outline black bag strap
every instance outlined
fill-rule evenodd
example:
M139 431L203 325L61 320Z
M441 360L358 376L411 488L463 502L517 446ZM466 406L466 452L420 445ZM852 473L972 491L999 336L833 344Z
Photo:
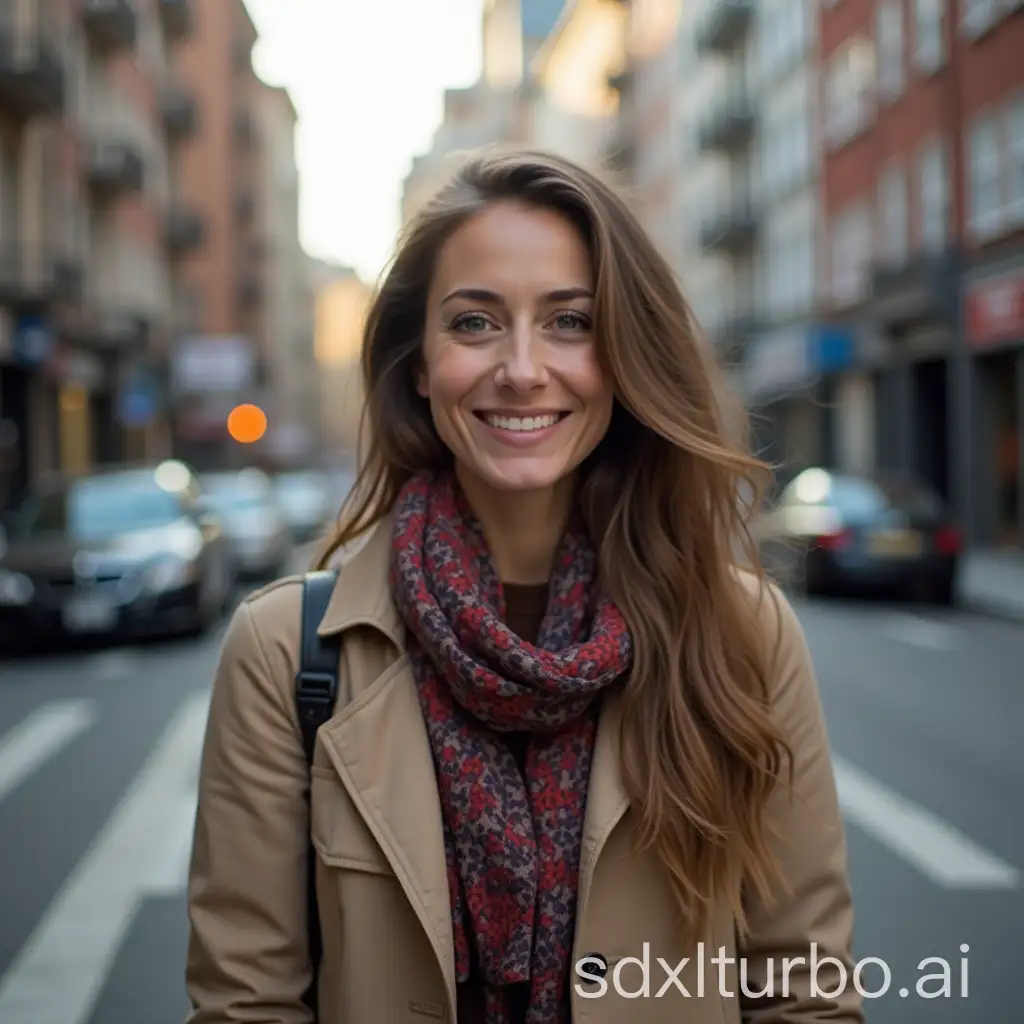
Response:
M327 607L337 579L337 570L306 572L303 587L300 665L295 681L295 697L299 724L308 761L311 765L317 731L332 715L338 692L338 646L336 641L319 636L317 631Z
M299 671L295 679L295 699L299 725L308 765L312 764L317 731L333 714L339 688L338 669L340 648L336 639L320 637L317 631L330 600L338 575L336 570L306 572L303 582ZM322 949L316 886L316 857L314 848L310 840L307 867L307 906L310 958L313 969L312 980L304 1001L317 1014L317 988Z

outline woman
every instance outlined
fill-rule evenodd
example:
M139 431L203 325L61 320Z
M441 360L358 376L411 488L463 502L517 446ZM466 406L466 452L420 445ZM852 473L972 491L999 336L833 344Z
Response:
M292 698L299 646L300 578L281 580L249 598L233 618L215 684L203 767L190 892L192 1024L293 1024L314 1019L303 999L312 976L305 898L307 844L312 837L323 950L317 991L321 1024L370 1024L437 1019L473 1024L862 1021L850 974L851 909L842 832L813 669L794 612L756 570L737 566L737 550L757 566L737 493L762 470L727 429L714 370L668 267L622 202L596 178L559 158L528 154L487 154L470 161L409 227L367 320L363 359L371 443L353 500L321 563L347 553L320 632L339 639L343 692L335 716L319 730L311 772L304 759Z

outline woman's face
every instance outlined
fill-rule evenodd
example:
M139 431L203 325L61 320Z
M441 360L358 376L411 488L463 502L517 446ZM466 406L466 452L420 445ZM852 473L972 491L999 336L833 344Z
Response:
M459 475L500 491L543 491L569 475L594 449L608 429L613 405L613 389L599 363L593 320L593 272L587 248L573 225L557 213L510 202L494 203L455 231L440 252L428 299L419 392L428 399L438 434L454 455Z

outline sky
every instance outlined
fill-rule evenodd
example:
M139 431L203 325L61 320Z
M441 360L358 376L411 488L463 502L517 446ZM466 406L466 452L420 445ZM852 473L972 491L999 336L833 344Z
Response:
M372 283L387 261L399 226L402 183L413 156L428 150L433 132L441 120L444 88L470 86L479 76L481 65L480 25L483 0L245 0L261 35L254 58L257 72L268 82L287 87L300 116L296 142L301 182L301 228L303 245L311 256L346 263Z

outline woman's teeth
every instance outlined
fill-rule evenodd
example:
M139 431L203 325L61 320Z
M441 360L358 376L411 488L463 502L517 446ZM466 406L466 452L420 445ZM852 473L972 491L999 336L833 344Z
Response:
M559 414L528 417L508 417L489 414L485 414L485 420L490 426L505 430L518 431L530 431L542 429L555 425L561 419Z

